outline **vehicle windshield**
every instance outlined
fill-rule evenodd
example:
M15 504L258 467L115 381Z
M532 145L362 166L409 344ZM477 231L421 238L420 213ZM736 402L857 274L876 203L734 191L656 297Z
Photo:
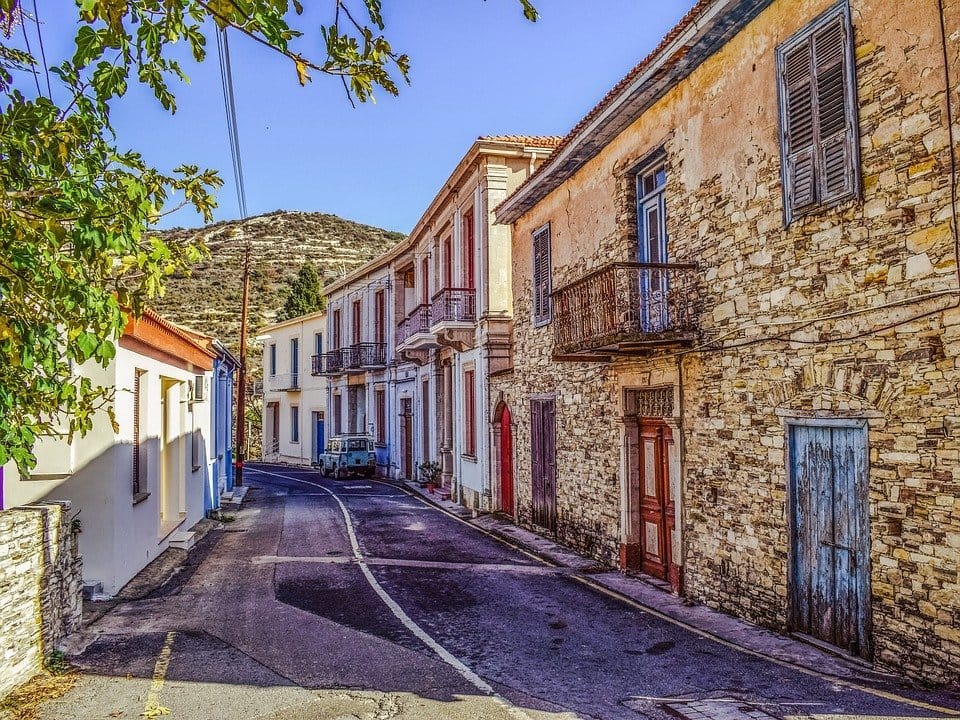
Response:
M348 441L348 450L367 450L368 448L366 439L352 439Z

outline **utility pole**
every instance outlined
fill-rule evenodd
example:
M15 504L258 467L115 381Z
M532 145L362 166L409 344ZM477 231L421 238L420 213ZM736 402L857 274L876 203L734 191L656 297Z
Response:
M247 381L246 373L247 357L247 326L249 291L249 280L250 246L248 242L245 249L243 271L243 290L242 294L239 382L238 400L237 405L238 410L236 436L236 444L237 454L235 480L235 486L243 486L243 467L246 456L246 419L245 415L246 407Z

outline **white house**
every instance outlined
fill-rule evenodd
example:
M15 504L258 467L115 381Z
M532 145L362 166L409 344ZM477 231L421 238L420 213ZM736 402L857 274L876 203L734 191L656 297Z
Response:
M118 428L115 432L106 412L97 413L91 432L68 443L66 437L43 438L34 449L39 463L29 478L20 478L12 464L5 466L2 498L5 508L46 500L68 500L82 527L79 539L85 585L113 595L140 570L173 543L185 546L193 542L190 528L204 517L204 491L213 470L210 394L215 353L209 342L148 310L138 321L130 320L118 344L116 356L105 369L92 361L80 366L75 372L115 391L112 404Z
M325 419L327 396L327 381L318 373L314 375L311 357L323 354L325 348L326 312L320 311L270 325L262 329L258 338L263 344L263 459L269 461L305 465L312 464L323 449L326 436Z

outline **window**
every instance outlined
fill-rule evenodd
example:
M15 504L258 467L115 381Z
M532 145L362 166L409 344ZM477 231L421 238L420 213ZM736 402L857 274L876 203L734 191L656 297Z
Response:
M339 435L343 433L342 422L342 409L341 394L333 394L333 401L334 427L334 433Z
M533 320L534 326L541 326L550 322L551 316L551 300L550 296L552 283L551 268L550 226L549 222L533 233L533 266L532 271L533 293Z
M375 293L375 342L382 344L386 342L385 336L386 318L386 296L384 290L380 290Z
M292 443L298 443L300 439L299 416L299 406L291 406L290 411L290 434Z
M299 338L291 338L290 343L290 370L292 387L296 387L299 371Z
M270 376L275 376L277 367L277 357L276 344L272 342L269 347L269 372Z
M362 318L361 305L361 300L358 299L353 301L352 306L352 345L358 345L361 341L361 322Z
M472 208L464 214L462 224L463 248L463 267L464 276L463 287L467 289L474 289L475 285L474 260L475 245L474 240L474 216Z
M476 410L475 395L475 382L474 384L475 371L471 369L464 372L464 402L465 424L465 454L472 456L476 456L476 421L475 414Z
M452 238L448 237L443 241L443 290L452 287L453 263Z
M332 322L333 344L333 349L339 349L342 347L341 324L341 311L337 309L333 311Z
M144 438L143 420L146 415L144 401L143 384L144 370L136 369L134 377L133 398L133 458L132 481L132 492L135 502L142 498L146 493L145 470L148 464L145 457L146 447L143 442Z
M847 8L844 4L831 10L779 48L777 54L780 105L781 157L785 220L788 224L794 218L857 196L860 190L855 72L852 48L852 36Z
M374 392L375 400L376 426L376 442L379 444L386 444L386 403L385 392L383 388L376 388Z
M426 305L429 301L429 257L424 256L421 261L421 303Z
M668 262L667 248L665 194L666 176L664 165L660 162L638 173L636 180L638 234L638 261L642 263L660 264Z
M315 340L314 348L314 354L318 355L322 355L323 351L323 342L322 333L318 332L314 334L314 342Z

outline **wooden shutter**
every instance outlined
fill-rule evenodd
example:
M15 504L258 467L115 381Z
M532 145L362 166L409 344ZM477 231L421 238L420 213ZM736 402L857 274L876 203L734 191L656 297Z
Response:
M535 325L541 325L549 322L551 311L550 301L551 281L551 263L550 228L549 224L533 233L533 319Z
M475 416L476 412L475 391L475 372L471 370L464 371L464 398L466 427L465 450L467 455L476 456L476 421Z
M141 404L142 400L141 393L141 371L136 370L134 375L133 424L133 466L132 489L134 496L138 495L142 492L141 473Z
M782 148L785 213L787 221L818 206L832 205L856 194L859 190L857 134L854 69L851 60L851 33L845 10L840 8L825 15L800 37L793 40L779 52Z
M852 160L853 140L856 135L851 104L848 94L848 30L841 15L814 34L812 46L814 66L816 75L816 91L818 114L818 123L821 202L829 203L849 195L854 188Z
M473 211L471 210L464 215L463 222L463 244L464 282L463 287L467 289L475 289L475 284L474 253L475 253L474 232L474 218Z
M813 82L810 71L810 42L805 42L784 56L782 76L785 97L784 140L786 151L786 197L788 206L791 211L803 210L817 201L816 188L815 136Z

